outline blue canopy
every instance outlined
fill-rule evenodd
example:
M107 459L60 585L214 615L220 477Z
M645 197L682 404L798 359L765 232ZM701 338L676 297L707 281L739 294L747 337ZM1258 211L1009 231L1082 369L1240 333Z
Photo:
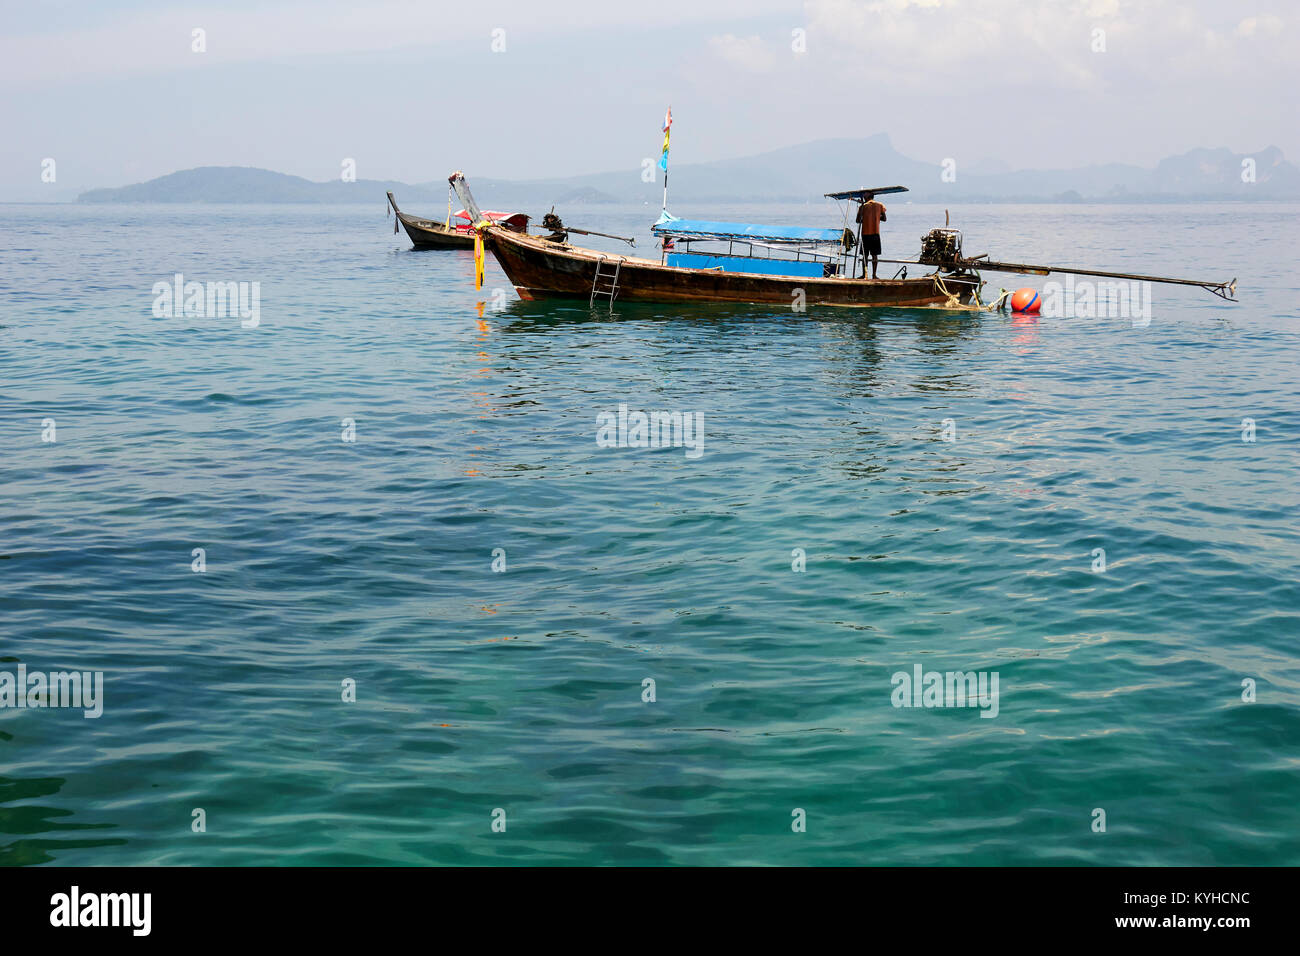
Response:
M841 243L843 236L842 230L708 221L702 221L679 219L664 212L651 229L655 236L702 240L707 239L749 241L773 243Z

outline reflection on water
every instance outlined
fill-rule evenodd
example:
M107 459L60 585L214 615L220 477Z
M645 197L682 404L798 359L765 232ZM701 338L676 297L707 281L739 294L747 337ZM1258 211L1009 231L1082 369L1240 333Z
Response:
M669 322L692 326L704 325L717 330L726 330L737 323L761 323L768 329L786 327L795 331L811 322L821 325L866 328L878 323L909 322L923 334L942 339L957 329L969 331L978 329L981 318L990 314L963 310L895 307L868 309L815 306L799 311L768 304L699 302L675 304L616 300L612 308L607 304L591 306L579 299L546 299L524 300L511 297L499 308L480 309L487 303L476 302L476 317L501 321L503 329L517 332L573 325L602 325L613 322Z
M67 820L75 814L71 810L26 802L49 797L59 792L66 780L58 777L20 778L0 776L0 839L16 837L8 842L0 842L0 865L27 865L54 862L60 850L115 846L126 844L124 839L89 839L66 836L56 837L50 834L69 834L80 831L113 829L116 825L111 823L74 823ZM10 735L0 735L7 740Z
M707 394L681 395L674 383L690 384L681 373L702 348L719 361L752 362L750 341L756 333L775 340L794 366L815 361L817 379L834 384L842 411L823 410L824 424L836 429L827 443L827 460L851 480L879 480L893 472L903 473L929 494L965 494L978 487L962 473L966 462L957 443L945 440L941 417L921 418L903 431L882 428L878 422L880 406L858 402L882 398L895 399L908 392L932 395L936 403L976 394L978 386L963 360L980 336L1007 323L1007 316L925 308L849 309L813 308L802 314L764 305L692 304L688 308L652 303L616 302L613 308L560 301L513 300L492 314L492 329L501 332L504 366L496 371L492 407L543 403L545 396L530 397L534 389L550 390L550 386L510 361L513 353L526 353L528 363L543 362L559 367L573 360L575 342L569 333L590 334L588 347L598 351L612 327L646 326L654 359L635 363L639 370L652 368L655 394L680 402L708 404ZM759 384L792 393L805 387L798 377L783 377L783 369L773 366L773 378L757 378ZM629 357L586 357L581 362L628 361ZM484 392L474 391L470 397L477 406L485 403ZM477 318L480 343L488 325ZM929 489L935 482L952 487ZM786 403L787 414L798 403Z

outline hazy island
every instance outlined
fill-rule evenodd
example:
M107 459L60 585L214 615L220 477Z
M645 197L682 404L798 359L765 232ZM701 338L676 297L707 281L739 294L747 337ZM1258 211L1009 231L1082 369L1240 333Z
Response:
M977 163L967 170L955 159L935 163L912 159L896 152L885 133L863 139L821 140L742 158L679 166L673 170L672 195L679 202L802 202L819 199L825 191L863 186L900 184L910 186L909 200L921 202L1162 202L1200 200L1300 200L1300 170L1274 146L1249 154L1201 147L1163 160L1153 168L1116 163L1061 170L1019 170ZM180 171L138 184L82 192L77 201L91 203L370 203L390 189L405 203L445 202L447 186L442 178L414 184L387 180L313 181L301 177L252 167L207 166ZM571 177L522 181L479 177L467 170L476 189L494 205L659 202L662 188L658 182L644 182L638 168Z

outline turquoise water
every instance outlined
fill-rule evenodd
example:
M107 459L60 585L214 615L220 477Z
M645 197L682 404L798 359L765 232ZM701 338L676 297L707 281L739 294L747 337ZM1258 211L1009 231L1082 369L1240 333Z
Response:
M104 715L66 709L0 710L0 862L74 864L1300 864L1300 541L1296 206L965 206L952 209L970 252L1225 279L1240 276L1240 304L1225 304L1200 291L1154 287L1151 318L1027 319L998 314L615 305L520 303L493 262L476 294L469 253L412 252L374 200L364 207L0 207L0 669L104 671ZM196 280L260 282L260 325L244 329L237 318L154 318L152 286L179 273ZM970 708L894 708L891 675L917 667L997 673L998 716ZM703 451L598 447L596 417L619 406L702 415ZM911 255L942 209L891 204L886 253ZM564 216L573 225L645 236L656 210L580 206ZM823 208L678 210L731 218L826 222Z

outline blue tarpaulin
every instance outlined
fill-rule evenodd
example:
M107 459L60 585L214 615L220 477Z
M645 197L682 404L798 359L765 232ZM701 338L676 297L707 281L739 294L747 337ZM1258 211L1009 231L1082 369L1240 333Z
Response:
M824 276L824 265L818 261L775 258L757 258L677 253L667 254L667 265L671 267L702 269L718 269L722 271L754 274L817 277Z
M665 212L653 227L652 231L656 236L700 240L708 239L764 242L773 243L841 243L843 230L800 227L688 220L675 218Z

